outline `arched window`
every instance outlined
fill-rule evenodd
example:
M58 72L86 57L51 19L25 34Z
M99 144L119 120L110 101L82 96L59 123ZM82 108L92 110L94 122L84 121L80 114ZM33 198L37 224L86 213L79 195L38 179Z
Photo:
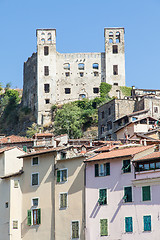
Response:
M93 63L93 67L92 65L93 69L99 69L99 64L97 63Z
M86 95L85 94L81 94L79 95L80 99L82 99L86 98Z
M113 43L113 39L111 38L109 38L109 43Z
M41 40L44 44L45 40L43 37Z
M79 63L78 66L79 71L80 70L84 70L84 64L83 63Z
M119 43L120 41L120 32L116 32L116 43Z
M44 31L43 33L42 31L41 35L45 35Z
M109 37L113 37L113 32L109 32Z
M47 41L51 41L51 37L47 39L49 40Z
M64 67L65 70L70 70L70 64L68 63L64 63L63 67Z
M48 34L49 35L51 35L50 31Z

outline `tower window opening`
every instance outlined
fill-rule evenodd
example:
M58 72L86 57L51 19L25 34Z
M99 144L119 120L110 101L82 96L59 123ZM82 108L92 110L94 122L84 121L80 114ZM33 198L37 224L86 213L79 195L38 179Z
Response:
M71 93L71 89L69 88L65 88L65 94L70 94Z
M99 72L94 72L94 76L96 77L99 76Z
M99 69L99 64L97 63L93 63L93 69Z
M45 99L45 103L48 104L50 103L50 99Z
M49 35L51 35L50 31L48 34Z
M68 63L64 63L63 67L64 67L65 70L70 70L70 64Z
M50 85L48 84L44 84L44 89L45 93L49 93L50 91Z
M120 41L120 32L116 32L116 43L119 43Z
M118 65L113 65L113 75L118 75Z
M113 45L112 48L112 52L113 54L117 54L118 52L118 46L117 45Z
M47 76L49 75L49 66L44 66L44 75Z
M109 32L109 37L113 37L113 32Z
M83 63L79 63L78 66L79 71L80 70L84 70L84 64Z
M44 48L44 54L45 56L49 55L49 48L50 47L46 46Z
M45 40L43 37L41 40L44 44Z
M51 37L47 39L49 40L47 41L51 41Z
M109 43L113 43L113 39L111 38L109 38Z

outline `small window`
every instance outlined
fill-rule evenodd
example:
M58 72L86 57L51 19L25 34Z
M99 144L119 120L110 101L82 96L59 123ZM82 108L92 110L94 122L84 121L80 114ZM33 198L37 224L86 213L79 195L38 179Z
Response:
M108 114L111 115L111 108L112 107L108 108Z
M44 54L45 56L49 55L49 48L50 47L46 46L44 48Z
M79 71L80 70L84 70L84 64L83 63L79 63L78 66Z
M111 38L109 38L109 43L113 43L113 39Z
M50 84L44 84L44 91L45 93L49 93L50 91Z
M38 198L34 198L33 200L32 198L32 206L37 207L39 202L38 200L40 200Z
M50 103L50 99L45 99L45 104L49 104Z
M105 130L104 125L102 125L101 128L101 134L105 133L104 132L104 128Z
M61 193L60 196L60 209L63 209L67 207L67 193Z
M67 156L66 152L62 152L60 153L61 155L61 160L66 159L66 154Z
M113 37L113 32L109 32L109 37Z
M99 76L99 72L94 72L94 76L96 77Z
M113 85L118 86L118 83L113 83Z
M41 35L45 35L44 31L43 33L42 31Z
M39 174L37 173L32 173L31 185L34 186L39 184Z
M44 75L47 76L49 75L49 66L44 66Z
M42 43L45 43L45 39L43 38L41 39Z
M132 202L132 187L124 187L124 198L123 196L124 202Z
M150 201L151 199L151 197L150 186L143 186L142 189L142 201Z
M113 75L118 75L118 65L113 65Z
M86 98L86 95L85 94L81 94L79 95L80 99L82 99Z
M32 165L38 165L38 157L33 157L32 161Z
M64 69L66 70L70 70L70 64L69 63L65 63L63 66Z
M93 88L93 93L99 93L99 88Z
M123 173L127 173L131 172L131 165L130 160L123 160L123 168L122 166Z
M47 41L51 41L51 37L47 39L49 40Z
M62 169L64 170L57 170L57 183L64 182L68 181L67 180L67 169Z
M125 232L133 232L133 226L132 221L132 217L125 217Z
M79 239L79 231L80 233L79 225L79 221L73 221L72 224L72 234L71 239Z
M82 77L84 76L84 73L82 72L79 73L81 78Z
M50 31L48 34L49 35L51 35Z
M112 129L112 122L110 121L108 122L107 123L107 129L108 131Z
M68 77L70 76L70 72L65 72L65 76Z
M104 111L102 111L101 114L101 118L104 119Z
M105 176L110 175L110 163L107 163L103 164L95 164L95 177Z
M9 205L7 201L5 204L5 208L8 208L8 204Z
M18 188L19 184L19 181L18 180L14 180L14 188Z
M113 54L117 54L118 52L118 46L117 45L113 45L112 48L112 50Z
M100 219L100 236L108 236L108 220L106 219Z
M71 89L69 88L65 88L65 94L70 94L71 93Z
M13 224L13 229L18 229L18 221L17 220L15 221L14 219Z
M32 210L33 218L33 225L39 225L41 222L41 209L34 209Z
M158 107L155 106L154 109L154 113L158 113Z
M106 205L107 203L107 189L99 189L99 197L98 201L99 205Z
M92 65L93 69L97 69L98 71L99 67L99 64L97 63L95 63Z
M116 32L116 43L119 43L120 41L120 32Z
M144 227L144 231L151 231L151 216L149 215L147 216L143 216Z

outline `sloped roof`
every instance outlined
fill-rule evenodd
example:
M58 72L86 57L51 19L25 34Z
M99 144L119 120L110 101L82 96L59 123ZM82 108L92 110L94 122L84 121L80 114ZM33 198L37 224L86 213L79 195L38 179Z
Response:
M33 140L33 139L25 137L13 135L5 137L4 137L0 139L0 144L13 143L28 142L32 142Z
M148 155L134 161L136 161L146 160L153 159L160 158L160 152L152 152L154 153L148 154Z
M109 152L100 153L93 157L89 158L86 160L85 161L87 162L99 160L108 159L117 158L127 156L133 156L138 153L148 149L154 146L155 145L152 145L148 146L144 146L132 147L122 148L124 149L113 150Z
M15 146L11 147L8 147L0 148L0 154L5 152L6 151L16 148L22 151L23 153L24 151L23 150Z

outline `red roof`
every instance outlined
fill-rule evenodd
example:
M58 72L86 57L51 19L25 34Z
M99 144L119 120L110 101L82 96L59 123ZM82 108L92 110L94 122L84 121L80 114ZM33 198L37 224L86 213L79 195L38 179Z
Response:
M112 149L117 147L119 145L115 146L117 145L112 146L114 145L110 146L104 146L100 148L99 148L94 152L107 152Z
M136 160L136 161L147 160L151 159L160 158L160 152L154 152L152 153L147 155L141 158Z
M32 137L36 138L34 137L50 137L55 136L51 133L37 133Z
M117 158L125 156L132 156L138 153L148 149L154 146L155 145L149 145L151 146L146 146L132 147L122 148L124 149L113 150L109 152L106 152L98 154L95 156L86 160L86 161L90 162L88 161L93 161L106 159Z
M25 152L21 150L23 149L21 149L17 147L13 146L11 147L5 147L0 149L0 154L5 152L6 151L16 148L17 148L22 151L22 152Z
M34 141L30 138L24 137L13 135L10 136L4 137L0 139L0 144L11 143L28 142Z

